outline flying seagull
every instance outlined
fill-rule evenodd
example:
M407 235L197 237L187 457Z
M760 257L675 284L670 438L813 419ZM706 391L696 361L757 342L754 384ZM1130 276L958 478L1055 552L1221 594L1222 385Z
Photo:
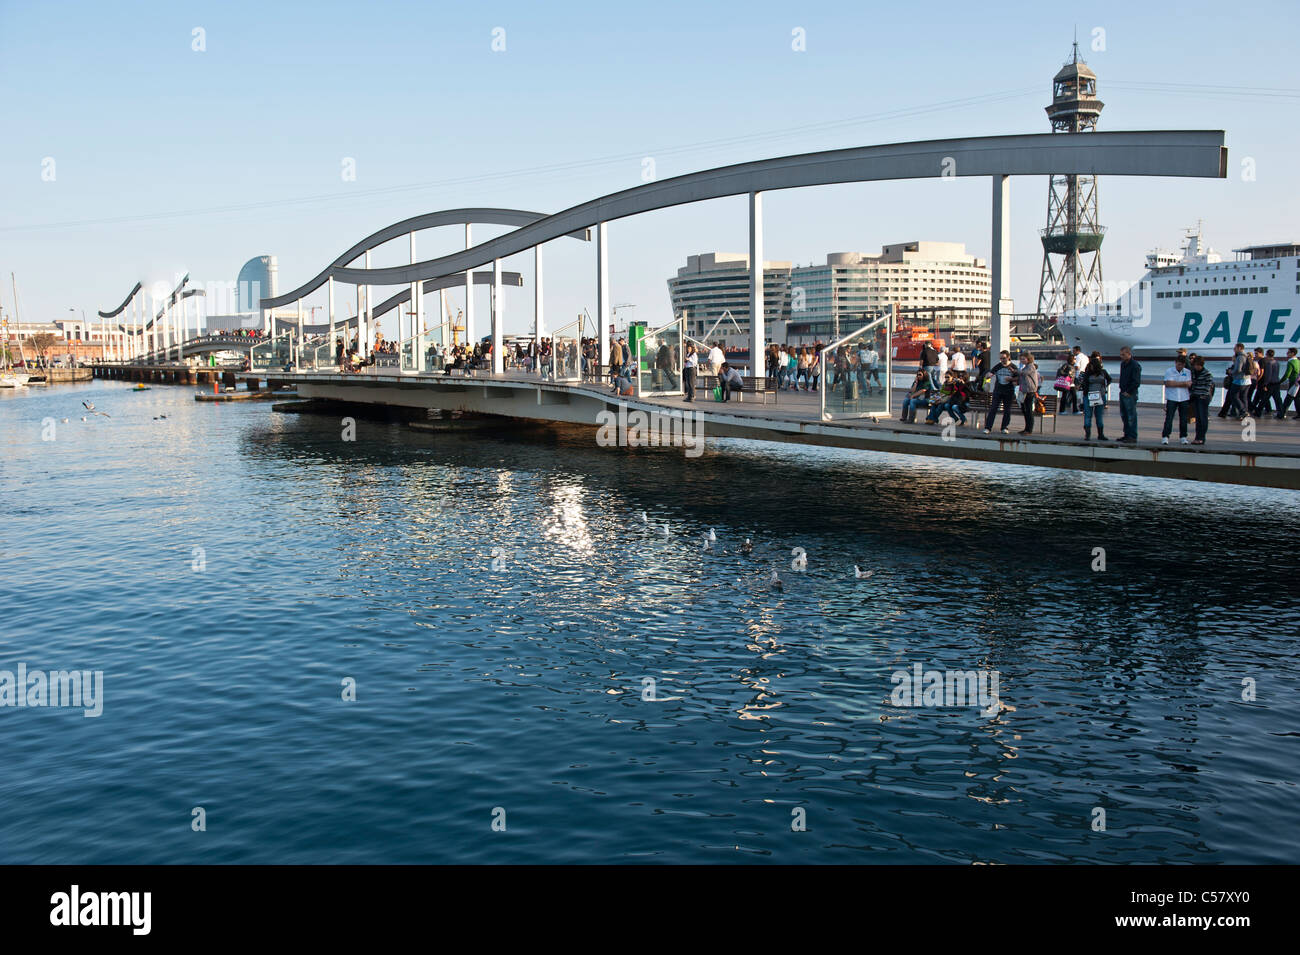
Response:
M82 403L86 410L93 414L109 418L112 417L105 412L97 411L93 403L88 401L83 400Z

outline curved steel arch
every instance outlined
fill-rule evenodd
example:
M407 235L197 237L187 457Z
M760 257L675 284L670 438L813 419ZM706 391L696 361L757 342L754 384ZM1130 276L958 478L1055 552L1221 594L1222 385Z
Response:
M403 284L471 269L602 222L714 198L792 188L854 182L926 178L1070 175L1161 176L1227 178L1223 130L1131 131L1066 134L1055 133L963 138L857 147L760 160L711 169L646 184L590 200L463 251L408 265L377 269L332 266L324 273L349 284Z
M478 224L524 226L548 218L546 214L512 209L479 207L468 207L426 213L391 224L362 239L340 256L328 267L308 282L289 292L274 297L260 299L261 308L272 308L290 304L325 284L333 270L347 265L368 250L414 231L456 224ZM591 239L585 230L573 230L569 236L586 241Z
M410 288L407 287L375 306L371 314L372 319L376 319L397 307L410 301ZM427 294L441 289L463 287L465 273L455 273L449 276L428 280L423 283L423 292ZM502 286L523 287L523 276L516 272L502 271ZM295 329L297 325L296 318L286 318L282 315L275 315L274 320L278 329ZM473 273L475 285L492 285L493 275L487 270ZM355 328L358 317L354 315L346 319L335 322L335 327ZM304 324L304 329L330 329L329 324L313 325L309 326Z
M98 316L106 319L115 317L120 314L142 289L142 283L137 282L131 291L118 308L109 312L99 311Z

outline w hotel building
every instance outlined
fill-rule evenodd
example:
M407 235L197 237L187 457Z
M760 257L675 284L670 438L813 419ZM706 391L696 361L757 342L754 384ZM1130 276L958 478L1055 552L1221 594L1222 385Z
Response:
M991 313L991 276L985 261L966 253L963 243L915 241L884 246L881 254L835 253L828 255L825 264L793 267L787 262L765 262L765 314L773 341L795 343L825 342L849 332L890 303L897 303L914 323L928 325L950 339L969 340L988 332ZM667 281L674 314L687 313L687 333L700 339L726 311L741 330L724 321L711 338L740 339L748 334L749 267L746 255L714 253L688 257L688 265Z

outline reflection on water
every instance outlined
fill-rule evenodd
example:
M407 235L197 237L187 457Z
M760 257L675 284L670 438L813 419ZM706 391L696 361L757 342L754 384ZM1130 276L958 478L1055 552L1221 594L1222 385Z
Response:
M585 434L509 437L418 433L360 420L356 442L341 442L338 420L272 414L264 405L195 405L184 388L133 395L114 383L0 398L0 426L8 452L0 477L9 523L0 568L6 611L0 666L86 666L106 671L104 716L0 708L7 784L0 798L0 861L780 861L784 862L1289 861L1294 858L1299 592L1278 551L1300 510L1294 494L730 441L694 461L672 451L601 449ZM990 718L969 707L893 707L891 673L918 663L935 670L998 671L1002 708ZM82 424L70 411L87 394L114 418ZM67 417L54 442L40 442L41 419ZM207 808L209 832L190 832L190 810ZM507 810L507 833L490 831L492 808ZM1108 832L1091 831L1093 807L1107 809ZM807 571L790 569L792 547L807 549ZM343 679L356 680L357 702L341 701ZM791 830L794 808L806 809L808 831ZM1106 571L1093 572L1094 547L1106 548ZM193 547L205 551L206 570L192 570ZM1256 680L1257 699L1242 700L1244 679ZM713 526L719 541L706 554L701 536Z

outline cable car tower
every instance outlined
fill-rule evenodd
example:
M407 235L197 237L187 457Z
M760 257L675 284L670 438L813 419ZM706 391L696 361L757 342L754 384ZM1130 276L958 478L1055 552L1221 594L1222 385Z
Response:
M1059 316L1062 312L1102 301L1102 270L1100 252L1105 230L1098 222L1097 179L1090 175L1069 175L1050 177L1046 228L1041 233L1044 252L1037 311L1046 316ZM1076 133L1095 132L1103 103L1096 98L1096 75L1079 57L1076 39L1071 58L1053 78L1053 102L1046 109L1054 133Z

